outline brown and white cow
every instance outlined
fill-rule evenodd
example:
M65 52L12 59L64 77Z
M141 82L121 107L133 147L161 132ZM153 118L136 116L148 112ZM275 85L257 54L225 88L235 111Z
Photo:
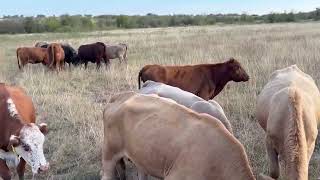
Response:
M320 93L314 81L311 77L300 70L295 64L286 68L280 69L274 72L266 85L261 92L258 98L256 116L260 125L266 132L266 145L270 168L270 175L274 178L278 178L280 174L279 157L283 160L284 167L283 172L283 176L290 180L308 180L308 170L309 162L313 153L318 132L318 128L320 123Z
M243 146L234 136L230 134L220 121L206 114L200 114L193 111L170 100L154 95L143 95L132 92L128 92L113 96L104 111L104 134L102 180L111 180L115 169L116 163L124 157L128 157L136 166L140 171L165 180L196 180L194 179L209 180L217 179L222 180L255 180Z
M5 180L11 180L11 174L9 168L12 166L16 168L20 180L24 178L25 167L26 163L30 165L33 173L35 174L49 170L49 164L46 160L43 151L43 145L45 138L44 134L48 133L47 125L43 123L39 125L35 125L35 110L31 98L27 96L21 88L7 85L0 83L0 159L0 177Z
M232 58L224 63L212 64L201 64L197 65L177 66L148 65L144 66L140 71L138 76L138 80L139 88L140 90L140 80L144 81L150 80L163 83L169 85L173 86L178 87L183 90L190 92L206 100L212 99L221 92L225 85L230 81L240 82L249 80L249 76L238 61Z
M18 64L19 69L22 69L25 65L29 63L34 64L41 63L45 65L49 64L48 63L48 59L47 50L46 48L30 47L19 47L21 48L17 48L16 53Z
M49 62L48 65L48 67L51 69L56 69L58 71L62 70L62 69L64 66L64 62L65 54L63 49L61 45L61 44L56 43L50 43L47 49Z

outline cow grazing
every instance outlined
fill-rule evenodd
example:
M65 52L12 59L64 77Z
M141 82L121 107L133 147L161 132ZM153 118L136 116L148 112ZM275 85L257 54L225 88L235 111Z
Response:
M57 69L55 70L59 71L63 69L65 54L63 49L60 44L56 43L50 43L47 49L49 60L48 68L49 67L51 69Z
M19 179L23 179L25 170L25 166L26 164L30 165L33 173L36 174L48 170L49 166L44 156L43 149L43 144L45 139L44 134L48 132L47 125L43 123L39 125L35 125L35 110L31 98L27 96L21 88L10 86L0 83L0 159L0 178L7 180L11 180L11 174L9 168L11 166L16 167Z
M108 60L118 58L120 63L125 62L127 62L127 52L128 48L126 44L122 43L118 43L120 44L111 45L113 44L106 44L106 56Z
M16 51L17 61L19 69L22 69L25 65L29 63L34 64L41 63L45 65L49 64L48 63L48 59L47 50L43 48L25 47L20 47L19 49L18 47Z
M284 162L284 178L292 180L308 180L308 170L309 162L315 147L315 142L318 132L317 126L319 126L320 114L320 93L314 81L311 77L300 70L295 64L286 68L278 70L274 72L266 85L261 92L258 98L256 116L260 125L266 132L266 143L267 153L269 158L270 172L271 177L275 178L279 178L279 156Z
M61 46L64 51L65 56L64 57L64 63L68 63L70 69L71 65L71 63L75 65L76 65L76 61L75 60L77 56L77 52L76 51L71 45L67 44L61 44ZM42 48L46 48L50 45L47 43L43 42L39 42L34 46L40 46Z
M139 93L144 94L157 94L158 96L171 99L175 101L179 104L191 109L199 113L205 113L210 115L220 120L230 133L232 133L232 129L231 125L224 112L222 108L217 102L213 100L207 101L189 92L179 89L181 88L174 87L161 83L148 80L144 83L142 87L139 91Z
M178 87L183 90L190 92L206 100L212 99L219 94L226 84L230 81L240 82L250 80L248 75L237 60L232 58L224 63L212 64L201 64L197 65L177 66L146 65L141 69L139 73L138 78L139 90L140 88L140 83L141 79L144 82L150 80L167 84L173 86Z
M78 48L78 55L76 59L77 62L82 64L83 62L85 65L85 70L87 67L87 65L89 61L97 64L97 69L99 69L101 65L101 60L103 60L107 67L109 63L109 61L106 56L106 47L104 43L100 42L90 44L82 45Z
M224 180L255 180L244 149L241 143L229 133L220 121L206 114L199 114L185 107L161 97L154 95L144 95L131 92L113 96L104 111L104 136L102 168L102 180L108 180L112 179L116 163L123 157L127 157L137 166L140 171L165 180L196 180L194 179L209 180L215 179Z

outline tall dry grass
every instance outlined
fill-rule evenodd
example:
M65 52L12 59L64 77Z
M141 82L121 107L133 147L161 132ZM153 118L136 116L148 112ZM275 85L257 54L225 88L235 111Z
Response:
M141 67L147 64L180 64L217 63L233 57L239 60L250 75L251 79L246 83L229 83L216 99L224 109L232 124L236 136L245 147L255 174L262 172L266 173L268 168L264 145L264 133L256 121L255 114L256 97L268 79L270 73L277 69L296 63L301 69L312 76L319 85L320 74L320 30L320 23L305 23L301 24L244 25L166 28L106 31L89 33L12 35L0 35L0 81L4 81L10 84L16 84L25 88L29 95L33 98L37 111L38 122L45 122L49 124L50 132L45 143L45 153L52 166L49 173L38 177L38 179L99 179L99 174L101 163L101 146L103 133L102 118L102 110L112 95L121 91L137 90L137 74ZM18 71L15 54L15 49L20 46L32 46L38 41L44 41L67 42L76 47L83 44L99 41L112 43L123 42L129 44L128 65L119 65L118 60L113 60L109 71L103 68L98 71L95 70L95 65L90 65L88 70L77 68L57 74L46 70L42 65L30 65L22 72ZM310 163L310 179L314 179L320 174L319 163L319 144Z

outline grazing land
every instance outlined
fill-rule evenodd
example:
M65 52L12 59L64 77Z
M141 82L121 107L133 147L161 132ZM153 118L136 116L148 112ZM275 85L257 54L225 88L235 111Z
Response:
M235 25L144 29L120 30L83 33L69 33L0 35L0 82L22 86L32 98L37 110L37 122L47 122L50 130L45 143L45 154L52 168L46 175L37 175L35 179L99 179L101 166L101 149L103 132L102 111L112 95L122 91L137 90L137 78L140 68L147 64L186 65L186 64L215 63L221 62L231 57L239 60L250 76L249 82L243 83L229 83L221 93L215 98L224 109L233 127L235 135L245 147L255 174L262 172L267 173L268 165L264 142L264 133L255 119L255 108L257 96L268 80L269 75L275 70L294 64L314 78L318 86L320 82L320 23L294 23L290 24ZM117 59L111 61L111 66L107 70L103 67L97 71L94 64L90 64L88 69L73 67L57 74L49 71L41 64L33 65L27 65L23 72L18 69L15 49L21 46L32 46L38 41L61 42L67 42L77 49L82 44L99 41L107 43L115 43L122 42L128 44L128 64L120 64ZM318 142L310 164L309 175L311 180L320 175L320 148ZM28 178L32 177L30 168L27 173Z

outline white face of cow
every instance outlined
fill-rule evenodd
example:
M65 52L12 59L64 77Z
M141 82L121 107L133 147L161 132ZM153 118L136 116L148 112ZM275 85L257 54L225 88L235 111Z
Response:
M15 148L16 153L22 157L31 167L34 174L44 171L47 171L49 168L49 163L46 162L43 151L43 145L45 138L44 133L46 133L47 132L46 125L41 123L40 128L36 125L32 123L33 124L27 125L26 125L21 129L19 137L12 135L10 138L10 142Z

